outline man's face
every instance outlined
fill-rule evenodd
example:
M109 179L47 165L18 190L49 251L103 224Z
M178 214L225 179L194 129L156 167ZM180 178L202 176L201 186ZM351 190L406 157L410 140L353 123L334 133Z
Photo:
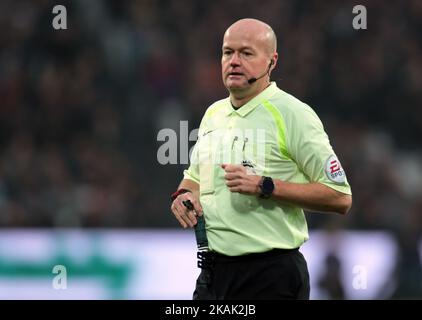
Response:
M226 32L223 40L222 55L222 76L224 84L229 91L240 91L249 89L251 86L248 82L249 79L259 77L267 71L270 61L265 40L257 35L246 32L232 31L230 30Z

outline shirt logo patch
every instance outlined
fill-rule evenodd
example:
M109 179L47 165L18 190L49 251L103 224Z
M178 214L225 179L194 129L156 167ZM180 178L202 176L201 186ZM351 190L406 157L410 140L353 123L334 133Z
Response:
M337 158L336 155L332 154L327 160L325 166L325 172L330 181L340 184L345 182L346 176L341 164Z

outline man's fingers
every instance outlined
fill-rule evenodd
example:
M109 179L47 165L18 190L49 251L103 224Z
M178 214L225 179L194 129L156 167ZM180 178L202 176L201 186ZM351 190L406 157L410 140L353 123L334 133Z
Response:
M198 205L198 208L196 212L197 212L198 216L202 216L203 214L203 209L201 205Z
M189 224L191 227L195 226L197 222L196 217L196 212L193 210L187 210L185 214L186 214L186 215L189 220Z
M195 217L197 215L202 217L203 211L202 207L197 199L190 194L186 194L185 197L184 201L189 200L192 204L194 209L193 213ZM196 223L196 217L195 219L195 225Z
M221 167L227 172L233 172L238 170L237 165L226 164L222 164Z
M180 218L188 225L186 226L193 227L194 225L189 216L188 217L188 213L186 210L180 214Z
M175 200L173 204L173 213L176 218L182 226L182 227L186 229L189 225L189 224L187 220L186 222L187 218L185 214L185 210L184 207L183 207Z
M234 165L226 164L222 164L221 167L227 172L231 172L235 171L235 167Z
M244 192L243 188L238 186L233 186L235 187L231 187L228 189L232 192L243 193L247 193L245 192Z
M231 180L241 178L240 174L238 173L226 173L225 175L225 179L227 180Z
M240 165L226 164L221 165L221 166L225 171L227 173L242 172L246 172L246 170L244 166Z
M184 228L188 227L193 227L196 222L196 217L195 219L194 215L192 220L192 216L188 215L188 210L178 198L174 202L174 213L177 219L181 224Z
M188 226L188 224L184 221L179 213L174 213L175 218L177 219L182 227L186 229Z
M196 219L193 213L193 210L189 210L183 203L181 200L176 199L176 201L179 201L180 208L181 208L179 212L181 218L189 227L193 227L195 225L196 221Z
M194 206L195 211L195 215L198 214L196 215L201 216L203 215L203 211L202 207L198 201L195 200L193 201L192 202Z
M191 193L186 193L181 195L176 198L171 207L172 211L176 218L182 226L183 228L192 227L196 226L197 220L196 216L203 216L203 210L201 205ZM190 201L194 209L188 209L189 205L188 205L187 201Z
M189 199L187 200L183 200L182 203L185 208L184 209L184 213L185 215L188 219L188 221L187 221L190 227L192 227L197 223L196 218L195 202L197 202L193 199Z
M226 184L228 187L233 187L238 186L242 183L241 182L240 180L228 180L227 179Z
M196 216L199 215L199 216L202 215L202 208L198 202L194 199L193 199L191 200L190 200L193 206L193 209L190 209L186 208L186 213L188 217L193 225L192 226L196 225L197 221Z

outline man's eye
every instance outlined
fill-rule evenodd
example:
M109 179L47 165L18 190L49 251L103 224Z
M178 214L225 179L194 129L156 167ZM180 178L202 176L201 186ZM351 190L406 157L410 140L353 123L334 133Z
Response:
M246 56L252 56L252 53L250 52L244 52L243 54Z
M231 51L224 51L223 54L226 55L226 56L231 54Z

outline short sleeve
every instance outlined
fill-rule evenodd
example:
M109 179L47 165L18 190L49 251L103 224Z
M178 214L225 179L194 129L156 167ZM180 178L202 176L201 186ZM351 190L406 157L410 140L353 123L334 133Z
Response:
M327 186L337 191L347 194L351 194L351 189L344 170L331 145L322 123L316 113L308 105L302 105L292 112L287 128L287 147L292 158L297 164L300 170L308 177L311 182L318 182Z

